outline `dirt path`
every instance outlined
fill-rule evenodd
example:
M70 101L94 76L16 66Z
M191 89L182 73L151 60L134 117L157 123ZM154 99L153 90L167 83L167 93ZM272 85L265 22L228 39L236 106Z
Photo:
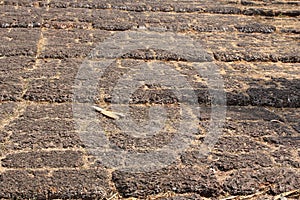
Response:
M300 2L288 0L268 1L250 0L182 1L129 1L109 0L101 1L73 0L68 3L58 0L42 0L34 3L28 0L1 0L0 6L0 198L7 199L161 199L278 199L282 196L293 199L300 199L300 47ZM126 115L117 120L98 113L90 107L95 104L108 110L119 111ZM117 91L129 97L116 101ZM221 133L216 132L218 125L223 126ZM203 153L206 148L210 149L208 155Z

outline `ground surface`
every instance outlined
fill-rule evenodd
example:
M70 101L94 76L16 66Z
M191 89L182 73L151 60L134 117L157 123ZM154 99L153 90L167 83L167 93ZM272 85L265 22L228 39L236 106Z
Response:
M280 195L295 199L299 198L300 178L300 33L300 2L296 0L260 1L256 0L166 1L73 0L68 2L57 0L40 1L18 0L1 0L0 5L0 142L0 199L121 199L125 198L182 200L187 199L243 199L279 199ZM87 151L87 145L80 136L72 111L72 102L76 76L83 61L96 46L115 34L128 31L143 31L143 34L153 33L153 44L173 33L188 36L199 43L208 55L198 62L216 65L223 80L227 102L227 112L222 135L206 157L199 158L199 147L208 133L212 97L206 81L191 69L192 61L197 59L184 44L181 53L157 48L142 48L127 52L115 59L99 80L99 91L97 96L92 98L99 105L108 109L113 98L112 91L118 79L132 68L146 62L150 63L160 61L177 69L193 88L201 111L197 124L199 130L192 134L195 141L168 166L154 171L136 172L127 172L105 165L102 160ZM133 118L141 123L147 122L147 109L154 105L164 105L168 119L161 132L152 137L133 137L123 132L115 125L115 121L97 113L98 121L102 124L110 141L124 151L135 152L152 151L169 143L180 120L179 101L171 89L149 84L140 88L130 96L130 105ZM163 69L153 68L159 73Z

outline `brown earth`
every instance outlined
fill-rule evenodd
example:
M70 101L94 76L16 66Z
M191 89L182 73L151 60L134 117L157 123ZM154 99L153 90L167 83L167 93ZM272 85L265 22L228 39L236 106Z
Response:
M211 199L295 199L300 199L300 18L300 2L289 0L264 0L166 1L73 0L68 2L57 0L1 0L0 5L0 157L0 199L166 199L170 200ZM145 44L164 44L164 39L170 35L175 38L187 37L200 44L205 53L204 58L194 57L194 49L184 44L173 51L157 48L134 49L114 58L97 82L99 91L96 96L84 96L88 101L109 109L114 102L113 92L118 81L126 74L130 77L137 66L160 62L177 70L181 74L161 76L175 82L185 78L191 87L179 90L188 96L179 99L171 88L153 84L145 84L131 95L129 101L132 119L142 124L149 122L148 109L154 105L164 106L168 118L162 130L152 137L142 138L132 136L118 127L116 121L93 111L111 143L125 152L141 153L154 151L168 144L174 137L182 119L180 106L191 101L191 93L196 95L200 115L197 119L197 132L188 132L194 139L191 145L178 155L174 161L167 166L153 171L130 172L106 165L104 161L90 152L87 144L80 133L74 113L74 93L82 63L102 61L106 59L101 57L89 58L93 48L101 48L101 44L117 34L136 32L149 33L152 38L145 37ZM209 130L211 108L214 102L214 94L224 93L226 100L226 113L222 136L216 138L208 156L198 157ZM224 90L210 91L208 80L200 76L193 68L194 62L216 66L224 84ZM137 41L128 35L129 45L137 45ZM157 67L153 69L159 76L164 73L162 68ZM117 49L124 47L116 43ZM153 124L162 122L158 118Z

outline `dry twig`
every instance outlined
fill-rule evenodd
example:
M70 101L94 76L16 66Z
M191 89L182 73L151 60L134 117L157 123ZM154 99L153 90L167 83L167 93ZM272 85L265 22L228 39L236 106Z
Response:
M125 115L121 113L114 112L105 110L105 109L95 106L92 106L92 108L104 115L110 118L115 119L119 119L121 117L125 117Z

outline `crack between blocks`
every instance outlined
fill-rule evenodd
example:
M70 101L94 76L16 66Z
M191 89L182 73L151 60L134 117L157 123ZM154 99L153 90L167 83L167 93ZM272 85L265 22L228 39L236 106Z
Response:
M37 52L35 58L35 62L32 68L32 69L29 70L32 71L33 71L38 68L39 60L39 58L41 54L44 49L45 43L45 39L43 35L44 28L42 26L40 30L41 31L38 43L37 44ZM22 101L24 98L24 97L26 94L29 88L29 84L31 80L30 78L26 78L28 79L23 79L24 86L23 91L21 95ZM43 23L43 18L41 23L42 25Z
M15 112L8 120L7 118L6 122L2 122L2 126L1 124L0 129L1 131L5 126L9 125L12 121L20 117L25 111L28 105L27 106L28 103L27 102L23 102L22 100L27 91L29 87L29 83L30 79L23 79L23 83L24 85L20 101L18 101L17 106L16 110L15 108ZM38 60L38 59L42 52L45 45L45 40L43 36L43 28L41 28L41 32L39 40L37 44L37 52L35 58L35 62L32 69L33 70L37 68ZM5 151L5 147L8 142L10 137L13 133L10 132L5 138L3 143L0 145L3 145L0 150L3 148L4 152ZM0 173L4 171L6 170L4 169L6 168L2 167L2 162L1 160L10 152L3 153L0 158ZM49 6L47 6L47 11L49 10ZM50 0L46 1L50 4ZM42 20L42 25L43 23L43 18Z

